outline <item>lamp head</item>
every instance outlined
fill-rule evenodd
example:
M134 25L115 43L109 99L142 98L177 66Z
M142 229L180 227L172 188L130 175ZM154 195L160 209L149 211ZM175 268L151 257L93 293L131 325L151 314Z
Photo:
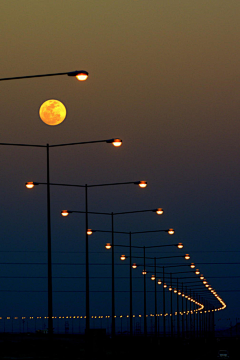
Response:
M33 182L28 182L25 184L26 188L31 189L35 186L35 183Z
M147 186L147 182L145 181L138 181L134 183L138 185L139 185L140 188L146 188Z
M171 235L173 235L175 233L174 228L173 230L172 228L168 230L168 234Z
M186 260L189 260L190 259L190 255L188 254L186 254L185 257Z
M76 77L79 81L83 81L87 80L88 76L89 75L87 71L81 70L80 71L76 71L70 72L69 71L68 76L72 76Z
M114 146L116 147L120 147L122 144L122 140L118 138L113 138L115 139L110 139L106 141L106 143L110 143Z
M61 215L66 217L66 216L70 215L69 214L68 210L63 210L61 213Z
M110 243L106 243L105 247L107 250L111 249L111 244Z
M87 230L87 235L92 235L93 231L90 229Z
M157 210L156 208L156 212L158 215L162 215L163 213L163 209L162 208L158 208Z
M124 261L125 259L126 261L126 256L125 255L121 255L120 258L120 260Z

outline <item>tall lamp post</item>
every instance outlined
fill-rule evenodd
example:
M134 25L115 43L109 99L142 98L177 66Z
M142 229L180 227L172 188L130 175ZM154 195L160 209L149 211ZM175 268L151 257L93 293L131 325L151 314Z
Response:
M52 279L51 244L51 224L50 201L50 170L49 153L49 149L55 147L59 147L75 145L80 145L98 143L110 143L115 146L119 146L122 144L122 140L118 139L108 139L106 140L88 141L82 142L66 143L62 144L50 145L49 144L45 145L27 144L5 143L0 143L0 145L9 146L26 147L30 147L45 148L47 155L47 183L46 181L47 189L47 227L48 249L48 330L50 337L53 333L53 321L52 298ZM27 186L31 188L31 185Z

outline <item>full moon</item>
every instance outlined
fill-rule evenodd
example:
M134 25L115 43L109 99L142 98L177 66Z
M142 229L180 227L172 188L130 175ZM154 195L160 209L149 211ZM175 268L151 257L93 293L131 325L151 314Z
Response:
M53 125L58 125L63 122L66 117L66 109L62 102L52 99L44 102L41 106L39 110L39 115L42 121L48 125L55 126Z

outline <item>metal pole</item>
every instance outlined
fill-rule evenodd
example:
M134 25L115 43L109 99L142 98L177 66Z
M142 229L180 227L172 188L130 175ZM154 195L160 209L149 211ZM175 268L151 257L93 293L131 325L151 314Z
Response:
M129 239L130 255L130 336L134 335L133 334L133 319L132 302L132 251L131 246L132 248L131 235L131 231L129 234Z
M88 334L90 326L89 307L89 259L88 240L88 236L87 232L88 228L88 187L86 183L85 185L85 223L86 227L85 231L86 243L86 333Z
M144 335L147 336L147 326L146 309L146 275L144 275ZM145 246L143 247L144 253L144 272L146 272L145 255Z
M170 295L171 309L171 337L173 337L173 292L172 290ZM170 275L170 285L172 289L172 272Z
M180 331L179 316L179 299L178 290L179 292L178 285L178 277L177 280L177 335L178 339L180 335Z
M164 288L165 281L164 266L163 267L163 334L165 338L166 334L166 325L165 310L165 286Z
M50 175L49 154L49 145L48 143L46 147L47 151L47 205L48 237L48 331L50 336L52 336L53 332L53 319L52 300L52 270L51 249L51 224L50 203Z
M155 335L157 338L157 287L156 272L156 256L154 259L154 270L155 274L154 272L155 278L155 290L154 288L155 292Z
M112 337L116 336L115 335L115 297L114 280L114 244L114 215L112 211L111 215L112 233Z

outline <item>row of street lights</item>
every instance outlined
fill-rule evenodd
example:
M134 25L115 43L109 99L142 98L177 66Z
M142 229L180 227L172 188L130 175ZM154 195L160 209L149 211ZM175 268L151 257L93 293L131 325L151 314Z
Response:
M88 209L88 188L93 187L100 187L132 184L137 185L141 188L145 188L147 185L147 181L139 181L105 184L87 185L89 184L81 185L50 183L50 165L49 152L50 148L55 147L101 143L109 143L116 147L122 146L122 140L118 138L114 138L112 139L80 142L52 145L21 144L9 143L0 143L0 145L13 146L41 147L46 149L47 157L47 181L43 183L33 181L26 183L26 187L31 190L36 185L47 185L47 227L48 249L48 329L50 337L53 333L53 320L52 297L52 271L51 248L51 213L50 190L50 186L63 186L80 187L85 189L85 211L62 210L62 216L67 216L72 213L85 213L85 219L86 253L86 331L88 332L90 328L89 289L89 262L88 258L89 254L88 247L88 236L95 232L106 232L105 230L101 230L89 229L88 218L88 214L98 214L111 216L111 231L106 231L111 232L112 240L111 245L107 244L112 250L112 335L115 336L115 314L114 267L114 247L119 245L114 245L114 233L123 233L128 234L129 238L130 260L130 328L132 334L132 259L132 245L131 243L132 235L143 233L157 232L161 231L173 235L175 231L172 229L158 230L139 232L116 232L114 228L114 219L115 215L119 215L143 212L153 211L160 215L164 213L162 208L147 210L128 211L126 212L109 213L89 212ZM57 73L35 75L16 77L1 78L0 81L14 80L45 77L54 76L65 75L76 78L80 81L85 81L88 77L88 72L84 70L76 71ZM146 278L144 275L144 333L146 334L147 330L146 321ZM143 259L144 261L144 274L146 273L145 264L145 249L150 247L143 247L144 253ZM155 314L157 303L155 299ZM183 245L177 244L180 249ZM155 265L155 279L156 277L156 264ZM177 246L175 244L166 246ZM184 256L186 260L188 257ZM123 257L122 260L126 258L127 257ZM153 259L156 262L156 258Z

